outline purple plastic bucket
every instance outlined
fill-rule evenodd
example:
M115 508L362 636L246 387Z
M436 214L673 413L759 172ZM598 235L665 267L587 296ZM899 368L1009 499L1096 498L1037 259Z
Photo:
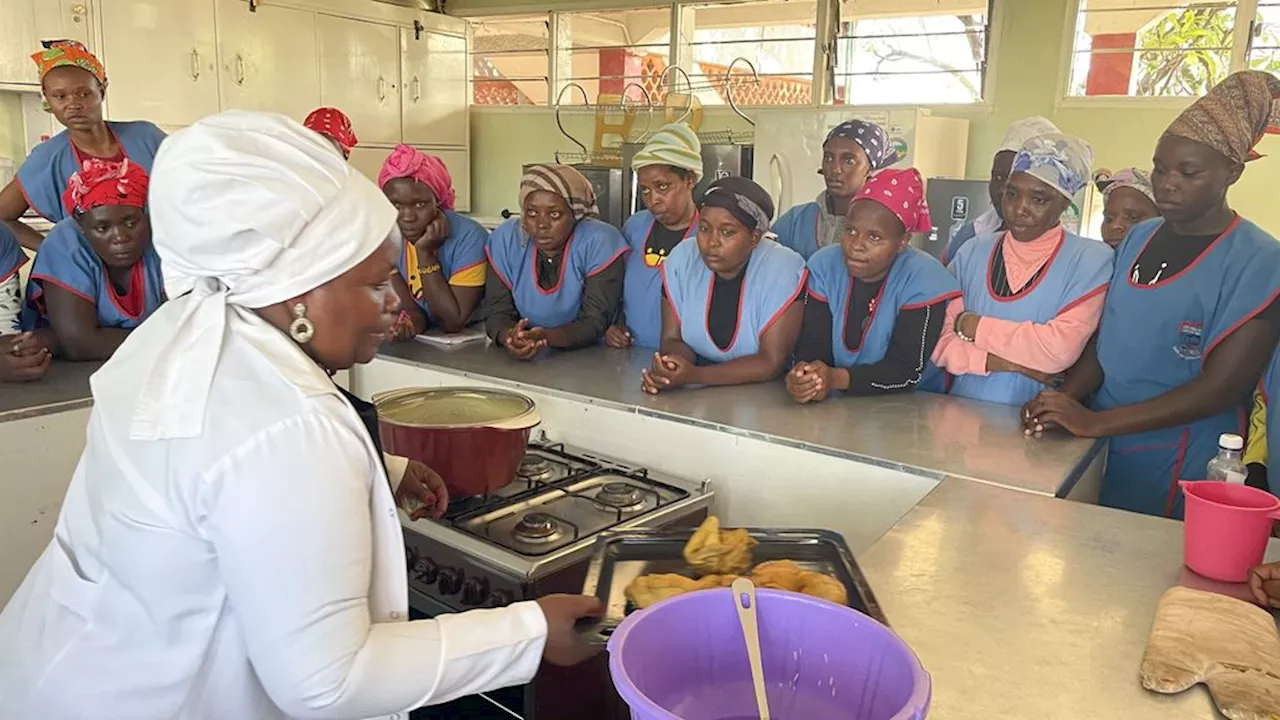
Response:
M757 592L762 659L772 718L779 720L920 720L927 716L931 694L931 680L910 648L888 628L853 609L798 594L766 589ZM630 615L619 625L608 642L609 665L614 685L631 710L633 720L745 720L758 718L745 646L730 588L687 593Z

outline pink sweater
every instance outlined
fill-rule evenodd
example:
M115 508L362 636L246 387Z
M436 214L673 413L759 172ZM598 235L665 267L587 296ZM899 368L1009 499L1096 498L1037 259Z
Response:
M1106 285L1085 296L1047 323L1017 322L986 316L979 320L974 343L966 342L954 333L955 319L965 310L964 299L959 297L948 304L943 331L932 357L935 364L954 375L967 374L986 375L987 356L990 352L1007 360L1041 372L1055 374L1065 371L1076 362L1098 325L1104 305ZM1003 247L1005 267L1010 287L1017 291L1026 285L1064 239L1064 230L1059 226L1032 241L1024 243L1008 238Z

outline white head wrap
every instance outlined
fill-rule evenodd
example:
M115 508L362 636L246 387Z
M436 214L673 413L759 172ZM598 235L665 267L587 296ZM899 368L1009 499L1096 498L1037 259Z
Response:
M1053 134L1059 134L1060 130L1048 119L1038 116L1033 116L1016 121L1010 125L996 152L1010 151L1017 152L1031 139L1042 135Z
M236 111L211 116L164 140L153 165L149 202L155 249L160 254L168 297L191 293L174 332L145 381L131 422L130 437L139 440L200 436L213 374L218 364L224 337L261 321L250 311L282 302L327 283L363 261L383 243L396 224L396 212L377 187L342 159L323 138L282 115Z

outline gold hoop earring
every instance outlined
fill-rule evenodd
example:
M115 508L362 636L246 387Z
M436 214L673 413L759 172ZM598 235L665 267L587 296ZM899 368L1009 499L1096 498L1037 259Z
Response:
M300 344L306 344L313 338L315 330L314 323L306 317L306 308L304 304L299 302L292 306L292 312L294 319L290 325L288 331L291 338L296 342Z

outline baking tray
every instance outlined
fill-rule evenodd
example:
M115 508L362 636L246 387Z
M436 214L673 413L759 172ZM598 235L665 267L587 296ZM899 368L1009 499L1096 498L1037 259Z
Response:
M696 529L688 528L679 530L639 530L607 531L598 536L584 583L583 594L599 598L606 610L603 618L581 622L577 628L588 642L604 643L633 607L628 606L625 589L631 581L642 575L657 573L690 574L682 550ZM846 587L850 606L887 626L888 622L843 537L831 531L812 529L748 529L749 534L759 543L753 550L754 563L789 558L807 569L824 573L838 579Z

